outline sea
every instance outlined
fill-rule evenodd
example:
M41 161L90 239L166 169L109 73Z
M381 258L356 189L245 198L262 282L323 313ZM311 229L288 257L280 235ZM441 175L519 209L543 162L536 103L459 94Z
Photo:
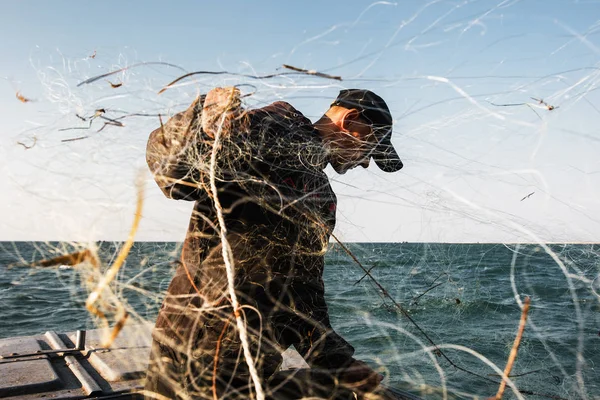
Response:
M600 244L452 244L430 243L348 243L347 250L338 244L332 244L326 255L325 284L331 322L336 331L355 347L355 358L363 360L385 376L384 385L417 391L425 398L442 398L445 389L451 398L483 398L495 395L499 385L499 371L504 370L522 318L522 303L530 298L530 307L517 355L510 375L520 394L507 387L504 398L600 399ZM50 242L1 242L0 249L0 338L40 334L48 330L65 331L96 328L99 322L85 310L85 301L99 271L64 265L41 268L35 262L83 249L81 244ZM136 242L111 286L114 296L130 311L129 323L154 320L176 265L182 244L169 242ZM103 266L112 265L123 243L100 242L95 244Z

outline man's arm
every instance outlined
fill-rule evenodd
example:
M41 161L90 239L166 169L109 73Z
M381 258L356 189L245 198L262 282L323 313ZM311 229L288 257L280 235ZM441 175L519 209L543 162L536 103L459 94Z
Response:
M297 324L289 324L287 330L295 325L296 331L292 334L299 338L294 344L297 350L305 359L311 367L326 369L338 376L340 380L350 387L363 391L373 391L382 380L382 376L373 371L366 363L353 358L354 349L351 345L335 332L330 323L327 306L325 302L323 279L319 279L306 284L290 288L294 299L294 308L296 312L292 318Z
M329 319L328 310L324 296L324 284L322 279L315 278L299 286L293 283L291 289L294 302L294 307L299 316L297 329L300 334L300 341L294 345L298 351L310 365L332 370L343 368L351 363L354 352L354 348L333 330Z
M177 114L170 118L167 123L158 128L151 133L147 144L146 157L147 163L154 176L156 182L166 196L174 199L197 200L201 195L202 190L198 188L199 175L198 166L202 136L200 125L201 114L205 96L201 96L194 101L186 111Z

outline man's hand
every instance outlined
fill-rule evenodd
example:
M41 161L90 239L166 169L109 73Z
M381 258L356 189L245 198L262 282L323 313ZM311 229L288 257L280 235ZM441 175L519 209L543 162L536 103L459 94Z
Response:
M383 379L382 375L375 372L364 362L358 360L354 360L340 375L340 379L347 387L365 392L371 392L376 388Z
M202 114L202 128L205 133L213 139L217 132L226 136L230 134L232 130L236 130L241 128L241 121L243 114L243 110L241 106L240 93L239 89L233 87L215 88L208 92L205 99Z

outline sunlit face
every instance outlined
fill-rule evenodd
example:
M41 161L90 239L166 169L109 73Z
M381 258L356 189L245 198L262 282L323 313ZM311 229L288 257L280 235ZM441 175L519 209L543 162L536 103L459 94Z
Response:
M330 158L330 162L335 171L340 174L343 174L349 170L361 166L366 169L369 165L371 152L375 145L375 141L373 135L371 126L362 120L351 122L347 130L340 129L333 140L329 142Z

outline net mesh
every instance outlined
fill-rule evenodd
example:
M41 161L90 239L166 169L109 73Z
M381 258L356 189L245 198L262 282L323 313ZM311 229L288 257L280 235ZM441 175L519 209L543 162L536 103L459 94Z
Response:
M183 297L165 305L179 319L162 344L186 359L184 371L159 365L168 382L192 375L188 397L245 397L235 391L244 388L259 399L272 394L279 382L265 382L291 335L307 336L301 329L322 329L324 305L306 298L323 289L312 279L323 274L330 324L383 379L388 388L405 388L426 398L473 398L495 396L522 318L525 299L532 301L504 398L599 398L597 366L600 352L600 262L597 241L598 224L598 62L596 2L568 2L572 15L558 15L559 8L509 0L396 4L381 1L353 10L351 17L307 34L264 62L242 62L229 53L221 68L197 71L167 60L142 60L130 49L101 48L72 55L38 48L29 59L38 81L28 88L12 80L18 102L30 109L2 153L12 164L4 169L12 191L10 203L29 210L29 218L6 212L0 301L11 323L0 328L0 338L36 334L51 328L62 331L102 328L101 345L111 347L128 326L153 326L173 278L180 279ZM398 173L384 174L373 165L338 176L329 166L325 171L338 200L336 208L322 171L328 153L303 131L301 116L294 119L296 136L278 136L280 108L254 112L281 99L316 122L343 88L369 88L386 100L394 118L393 142L406 167ZM289 380L318 382L310 395L325 397L331 387L329 375L297 375ZM261 231L252 220L239 224L239 212L254 215L266 209L278 222ZM297 268L280 267L276 262L293 258ZM191 214L195 235L185 237ZM340 344L327 342L322 354ZM295 333L282 330L285 324L295 326ZM338 218L333 236L331 217ZM354 52L336 52L348 45ZM290 308L299 319L290 322ZM260 119L261 129L249 130ZM162 327L174 322L165 316ZM302 283L290 284L290 275Z

